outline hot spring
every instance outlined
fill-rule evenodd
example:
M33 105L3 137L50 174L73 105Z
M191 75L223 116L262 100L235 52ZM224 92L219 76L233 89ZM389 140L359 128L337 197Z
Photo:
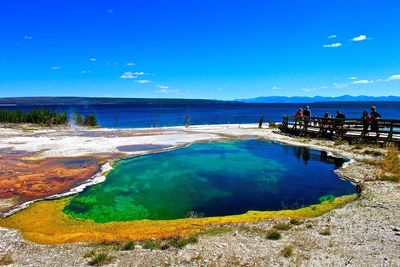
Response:
M115 163L105 182L91 187L74 197L62 211L74 218L84 218L100 222L142 220L168 220L191 217L205 217L241 214L250 210L265 211L270 210L293 209L314 204L340 196L355 193L355 187L348 181L340 179L334 171L344 163L343 159L330 157L324 152L293 146L284 145L268 141L253 140L201 143L170 151L140 156L119 161Z

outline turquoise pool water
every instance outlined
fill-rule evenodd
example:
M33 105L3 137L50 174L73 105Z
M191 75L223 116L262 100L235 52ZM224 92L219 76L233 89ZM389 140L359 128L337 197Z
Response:
M189 217L220 216L245 213L250 210L268 210L291 209L318 203L322 200L353 193L356 189L350 182L340 179L333 171L344 163L342 159L328 157L324 152L258 140L233 141L202 143L171 151L130 158L117 162L104 183L96 185L75 196L64 209L65 213L77 218L91 219L97 222L122 221L148 219L152 220L185 218Z

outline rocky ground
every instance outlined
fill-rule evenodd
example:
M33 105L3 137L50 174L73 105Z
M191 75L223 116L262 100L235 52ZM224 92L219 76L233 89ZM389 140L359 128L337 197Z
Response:
M260 130L249 127L234 128L214 127L194 127L189 129L192 133L224 135L229 137L253 135L282 142L322 149L334 153L356 159L354 163L339 170L341 176L363 184L364 189L359 199L347 205L316 218L304 220L299 223L287 220L268 220L252 224L235 224L211 229L198 237L198 241L181 248L147 249L145 244L139 244L126 251L122 249L120 244L69 244L53 246L35 244L24 240L17 230L0 228L0 263L9 263L16 266L85 266L92 258L84 256L91 252L96 254L103 253L109 255L109 264L117 266L287 266L308 266L400 266L400 183L387 182L378 180L378 171L376 167L363 163L363 159L379 159L383 149L363 147L355 149L343 143L282 136L270 130ZM281 238L277 240L267 239L268 230L280 227ZM368 149L375 152L363 153ZM2 144L7 142L4 138Z

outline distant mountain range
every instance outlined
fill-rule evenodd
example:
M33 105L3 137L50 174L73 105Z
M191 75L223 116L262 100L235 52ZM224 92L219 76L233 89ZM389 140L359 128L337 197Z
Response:
M237 101L249 103L305 103L328 102L395 102L400 101L400 96L381 96L377 97L361 95L359 96L342 95L344 96L332 97L325 97L321 96L307 97L293 96L295 97L278 96L274 96L260 97L245 99L238 99Z
M10 97L8 98L0 98L0 106L24 106L28 105L33 106L64 105L129 105L152 104L156 105L165 104L193 104L216 103L225 103L222 101L214 100L192 99L178 99L144 98L116 98L94 97Z

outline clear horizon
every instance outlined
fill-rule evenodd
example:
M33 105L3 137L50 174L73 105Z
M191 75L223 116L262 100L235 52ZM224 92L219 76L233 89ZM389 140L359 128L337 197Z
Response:
M8 28L0 37L0 97L49 96L165 98L194 98L228 100L270 96L327 96L358 95L379 96L400 95L400 37L397 33L400 26L398 15L400 2L392 0L376 3L358 0L329 2L308 0L297 3L290 1L236 1L176 1L102 1L95 4L70 2L7 0L0 4L0 23Z

